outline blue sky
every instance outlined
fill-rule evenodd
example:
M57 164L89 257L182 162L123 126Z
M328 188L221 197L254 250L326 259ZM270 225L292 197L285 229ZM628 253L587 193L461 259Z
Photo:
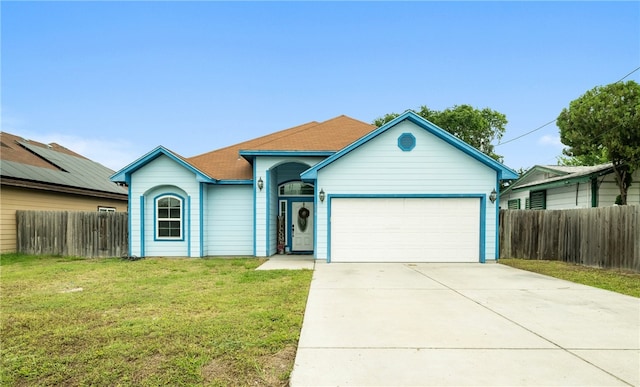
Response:
M1 2L1 130L43 142L57 142L117 171L160 144L188 157L310 121L321 121L343 114L368 122L387 113L426 106L439 110L462 104L504 112L509 122L503 141L517 137L555 119L569 102L595 86L613 83L640 66L640 2L172 2ZM520 139L496 147L496 152L504 156L505 164L515 169L540 164L554 164L562 149L557 127L553 124ZM640 70L624 79L640 82Z

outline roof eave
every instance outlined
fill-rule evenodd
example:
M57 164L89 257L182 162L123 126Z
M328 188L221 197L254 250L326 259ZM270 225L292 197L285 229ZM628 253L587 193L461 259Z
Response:
M589 181L598 177L609 174L613 171L613 166L583 174L573 174L565 175L560 178L557 177L527 184L519 186L515 186L517 182L510 186L510 190L515 191L534 188L539 189L555 188ZM509 189L504 192L507 193Z

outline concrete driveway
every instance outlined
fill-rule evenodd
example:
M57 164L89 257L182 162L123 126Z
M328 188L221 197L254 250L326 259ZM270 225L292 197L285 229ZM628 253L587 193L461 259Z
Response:
M297 354L290 382L291 386L439 386L482 385L486 386L557 385L593 386L640 385L640 299L544 276L496 264L373 264L316 263Z

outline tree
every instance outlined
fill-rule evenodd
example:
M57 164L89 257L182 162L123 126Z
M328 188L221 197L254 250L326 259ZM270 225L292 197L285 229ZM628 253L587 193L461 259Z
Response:
M596 153L586 154L578 156L561 156L557 157L558 165L567 166L591 166L608 163L609 161L607 152L605 148L601 148Z
M494 152L494 147L492 141L501 139L505 131L507 120L505 115L493 110L486 108L480 110L476 109L469 105L457 105L451 108L448 108L442 111L431 110L426 106L421 106L417 114L445 130L498 161L502 161L502 157ZM375 120L373 124L379 127L394 119L400 115L396 113L389 113Z
M629 81L595 87L570 103L569 108L563 109L557 119L557 124L560 129L561 142L569 147L562 152L567 156L576 157L606 153L608 161L612 162L615 175L620 192L620 204L626 204L628 189L631 183L631 175L640 165L640 85L633 81Z

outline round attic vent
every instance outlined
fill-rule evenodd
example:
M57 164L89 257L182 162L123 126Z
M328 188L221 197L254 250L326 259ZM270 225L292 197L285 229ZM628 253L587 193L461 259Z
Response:
M402 133L398 138L398 147L403 151L410 151L415 148L416 142L416 138L410 133Z

